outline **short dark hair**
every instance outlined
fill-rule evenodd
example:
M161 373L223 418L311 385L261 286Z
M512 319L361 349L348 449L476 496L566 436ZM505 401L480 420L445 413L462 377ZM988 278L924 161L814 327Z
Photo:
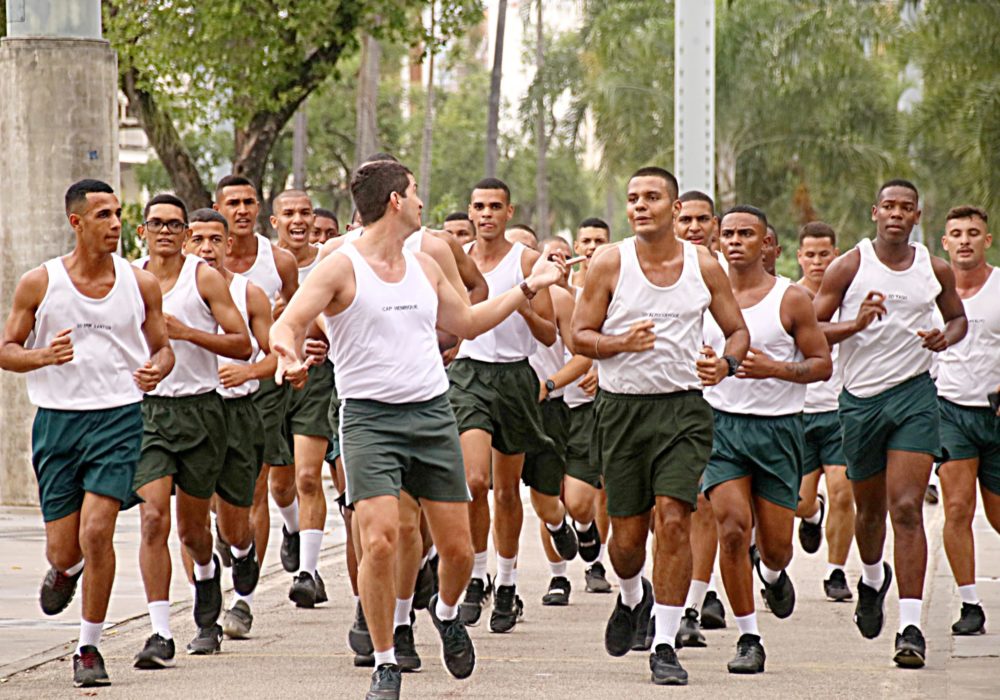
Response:
M984 223L988 223L988 215L985 209L974 205L962 205L951 208L947 213L946 220L960 219L976 217L980 218Z
M222 225L227 235L229 231L227 219L217 211L211 208L199 208L190 213L189 223L218 223Z
M171 205L179 208L182 212L184 222L188 224L188 214L187 207L183 200L173 194L167 193L160 193L151 198L144 207L143 214L143 219L147 219L151 209L154 205L161 204Z
M464 221L472 223L470 218L466 212L462 211L456 211L447 215L444 220L445 222L456 221Z
M644 166L636 171L630 176L629 181L638 177L659 177L665 181L671 194L672 199L676 199L678 195L679 189L678 181L674 175L666 169L656 166Z
M69 215L75 207L82 203L86 203L88 193L103 193L114 194L114 190L110 185L103 181L95 179L82 179L72 184L66 191L64 201L66 214Z
M572 245L565 239L560 236L556 235L550 235L538 242L539 248L542 249L546 244L551 243L559 243L568 247L572 252Z
M395 192L405 198L409 182L410 170L396 161L381 160L366 163L358 168L351 179L350 188L362 225L369 225L379 220L385 215L391 194Z
M362 165L373 162L380 161L385 161L400 162L395 156L385 152L376 152L368 156L362 161Z
M750 205L735 205L723 213L722 217L723 219L730 214L741 213L745 213L753 215L764 225L765 231L769 228L771 228L765 213L760 209ZM775 238L777 244L777 234L775 231Z
M584 228L600 228L606 230L610 234L610 226L603 220L596 217L588 217L581 222L578 227L578 230Z
M314 208L314 214L317 218L322 217L331 219L337 226L339 229L339 220L337 216L331 210L324 208L318 208Z
M776 247L780 247L780 238L778 232L772 224L768 223L766 225L766 232L771 234Z
M487 177L477 182L473 188L473 190L502 190L505 194L508 205L511 200L511 193L507 184L503 181L497 178Z
M876 203L880 200L882 193L887 189L891 187L900 187L910 189L919 201L919 193L917 188L911 181L904 179L897 178L895 179L891 179L883 183L878 189L876 197Z
M517 224L513 224L506 227L507 230L516 229L520 229L528 232L537 239L538 237L536 232L531 226L526 224L519 223Z
M709 204L711 212L714 216L715 210L715 205L713 199L705 193L695 190L690 190L678 196L678 201L683 202L701 201Z
M806 238L824 238L829 239L834 246L836 246L836 232L830 225L820 221L813 221L801 226L799 233L799 243L802 244Z
M238 175L230 174L223 177L217 182L215 192L217 201L220 198L222 191L225 187L244 186L252 187L257 195L257 188L248 178Z
M304 197L310 199L310 207L311 205L311 198L309 194L303 190L292 188L284 190L274 197L272 204L272 210L276 213L279 202L284 199L290 197Z

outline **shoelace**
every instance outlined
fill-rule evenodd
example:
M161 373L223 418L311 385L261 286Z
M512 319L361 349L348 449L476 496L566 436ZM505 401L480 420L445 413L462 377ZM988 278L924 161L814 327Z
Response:
M455 620L449 621L444 623L445 627L443 637L443 643L445 648L448 653L458 653L464 650L467 636L465 632L465 625L457 617Z

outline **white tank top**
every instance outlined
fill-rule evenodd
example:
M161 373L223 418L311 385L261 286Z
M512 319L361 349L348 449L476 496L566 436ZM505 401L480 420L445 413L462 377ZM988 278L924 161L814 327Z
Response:
M933 353L922 347L922 340L917 334L917 330L930 330L933 326L933 312L941 287L934 273L927 248L919 243L911 244L915 253L914 261L908 269L900 271L891 270L878 260L871 239L864 239L856 245L860 253L860 265L855 277L845 294L840 309L840 318L846 320L855 319L862 302L870 291L875 290L886 295L884 303L888 313L880 320L876 320L865 329L841 342L839 358L842 366L844 386L851 394L863 398L878 394L931 369Z
M830 348L833 367L831 378L822 382L814 382L806 385L806 394L804 408L804 413L813 414L839 410L839 396L843 386L842 371L838 360L839 344L835 344ZM836 323L839 319L839 311L834 313L831 322Z
M148 360L149 352L142 329L145 318L145 306L135 275L127 261L113 254L115 282L107 295L100 299L87 298L74 285L61 258L54 258L42 264L48 275L47 291L36 312L33 341L25 347L36 348L47 347L58 332L69 328L75 358L67 364L40 368L25 375L30 402L40 408L78 411L108 409L140 402L143 395L131 375Z
M423 237L425 228L421 228L408 236L404 241L404 248L413 252L418 252L421 250Z
M717 410L733 413L758 416L779 416L802 413L807 385L772 378L764 379L737 379L731 376L719 384L705 389L704 398ZM741 311L750 333L751 345L776 361L795 362L802 360L802 354L781 322L780 310L783 298L791 284L790 279L777 277L773 287L760 302ZM705 340L720 357L723 353L725 344L723 332L709 313L705 322Z
M535 353L528 358L529 363L534 370L540 382L544 382L550 377L557 372L565 365L567 353L564 342L557 328L557 337L552 346L546 346L540 342L536 344L537 348ZM559 388L547 394L551 398L558 398L564 396L564 388Z
M584 377L580 377L565 387L563 396L566 403L570 408L575 408L581 405L593 402L594 397L587 394L577 385ZM577 301L579 301L582 292L582 288L576 287L572 287ZM574 356L567 350L565 354L565 362L569 362Z
M654 321L655 344L652 350L640 353L624 352L611 358L598 360L600 388L611 392L629 394L648 394L669 393L702 388L696 372L696 364L702 345L702 318L711 301L711 294L703 280L698 259L697 245L681 240L683 259L681 274L675 283L667 287L660 287L650 282L641 269L636 250L634 237L628 237L619 246L621 259L619 276L601 332L610 335L625 334L633 323L648 320Z
M235 304L248 328L250 330L250 321L248 311L248 301L249 279L235 272L229 288ZM238 398L247 396L255 392L259 387L259 380L253 379L237 387L231 388L225 388L220 384L216 390L224 398ZM251 329L249 333L252 350L250 360L239 360L217 356L217 362L219 366L226 364L248 365L257 362L260 347Z
M218 386L218 360L214 353L191 342L171 339L171 344L175 357L174 368L149 395L164 397L182 397L200 394L215 390ZM206 263L195 255L186 255L179 276L172 289L163 295L163 311L170 314L186 326L209 333L217 333L219 329L217 322L198 290L196 274L199 265ZM133 264L145 268L147 257L136 260Z
M272 302L278 298L283 285L282 280L278 272L274 257L271 241L261 234L255 234L257 245L257 255L250 268L241 274L249 280L261 288Z
M968 323L968 331L963 340L937 355L938 363L937 388L940 396L957 404L970 407L988 407L987 393L996 391L1000 381L1000 272L994 267L983 287L973 296L963 301Z
M318 250L316 256L310 264L298 267L298 281L300 285L318 264L320 259L319 254L319 245L312 246Z
M722 267L724 271L728 273L729 267L728 261L720 250L714 253L718 261Z
M331 356L336 367L335 378L339 399L370 399L388 403L400 404L424 401L444 394L449 386L438 348L436 329L438 297L413 253L404 248L402 252L406 266L403 280L389 284L378 277L355 246L349 242L336 251L346 256L353 264L356 287L355 297L349 307L335 316L325 316L327 335L331 343Z
M480 335L476 339L462 341L457 358L469 358L484 362L499 363L508 363L523 360L534 354L538 345L525 320L519 313L514 312L494 328ZM519 286L524 279L521 263L524 246L520 243L513 243L511 249L493 270L483 274L489 289L488 298L493 298L511 289ZM475 241L466 244L465 251L469 252Z

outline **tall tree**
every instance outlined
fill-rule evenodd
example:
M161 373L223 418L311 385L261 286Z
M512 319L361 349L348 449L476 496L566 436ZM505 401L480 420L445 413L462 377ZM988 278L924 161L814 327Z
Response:
M497 14L497 24L493 62L490 85L487 120L485 173L486 177L495 177L498 158L499 118L503 56L503 49L507 8L507 0L499 0Z
M356 168L367 157L379 149L378 138L377 111L381 58L381 47L377 39L368 33L362 37L361 62L356 99L356 133L354 163Z

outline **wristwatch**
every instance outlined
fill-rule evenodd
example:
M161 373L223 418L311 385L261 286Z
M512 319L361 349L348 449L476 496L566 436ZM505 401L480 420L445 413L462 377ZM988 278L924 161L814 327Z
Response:
M727 376L731 376L735 375L737 371L740 364L738 360L734 357L729 355L723 355L723 359L728 363L728 367Z
M527 299L529 300L533 299L537 292L531 290L526 281L522 281L519 286L519 287Z
M546 391L550 393L554 391L556 388L554 381L551 379L547 379L544 384Z

